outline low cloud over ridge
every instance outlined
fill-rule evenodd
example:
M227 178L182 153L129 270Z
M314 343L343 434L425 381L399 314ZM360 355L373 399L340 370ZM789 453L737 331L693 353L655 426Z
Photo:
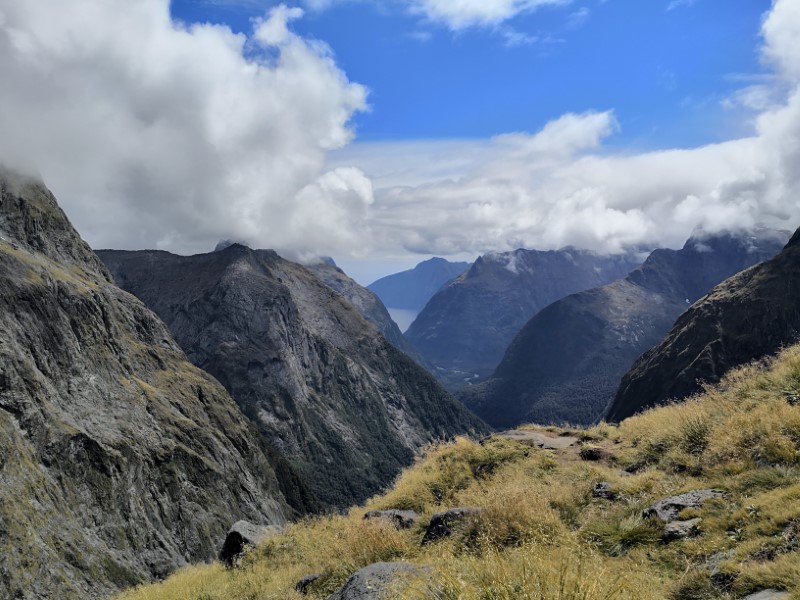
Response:
M169 0L75 0L64 4L47 0L0 0L0 161L38 170L60 197L70 217L94 247L161 248L186 252L207 250L214 239L243 239L262 246L291 246L303 251L317 251L318 243L307 231L324 240L325 250L350 251L353 238L364 230L363 218L372 199L370 182L355 168L324 172L326 153L347 144L354 136L347 123L354 112L366 108L366 89L347 80L323 44L295 36L286 25L303 12L280 5L254 24L249 38L217 25L181 25L170 20Z

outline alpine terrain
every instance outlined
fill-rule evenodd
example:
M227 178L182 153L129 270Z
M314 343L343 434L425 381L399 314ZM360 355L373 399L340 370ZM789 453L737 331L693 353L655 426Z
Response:
M53 197L40 181L1 169L0 178L0 466L0 598L77 600L106 597L118 589L165 576L179 566L214 558L230 524L239 519L279 526L295 513L281 492L296 484L288 468L263 441L219 382L190 364L161 321L138 300L115 286L107 270L74 230ZM273 464L284 473L279 482Z
M558 423L591 424L600 418L613 398L622 377L637 357L660 341L683 311L723 279L778 253L789 237L789 232L762 230L712 235L697 233L680 250L658 249L651 253L647 260L624 279L558 300L534 316L515 338L492 377L488 381L463 390L463 401L478 414L495 427L504 427L530 422L545 424Z

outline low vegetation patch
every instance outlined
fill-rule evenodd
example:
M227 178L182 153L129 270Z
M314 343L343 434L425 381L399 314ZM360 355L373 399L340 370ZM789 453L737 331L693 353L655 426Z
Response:
M341 586L354 571L377 561L401 561L424 565L435 575L410 586L403 597L478 600L736 599L766 589L786 590L800 598L800 404L794 400L800 392L800 346L787 350L770 364L745 367L686 403L651 410L615 426L605 424L572 434L582 439L582 446L550 451L534 448L517 441L493 438L482 443L464 438L434 448L399 477L392 489L344 515L315 517L290 525L285 532L249 552L239 568L227 570L218 564L189 567L156 585L141 587L122 594L118 600L324 599ZM642 515L657 500L701 489L719 490L725 494L679 513L678 520L701 519L698 533L685 539L662 541L664 523ZM420 543L432 514L459 506L484 509L443 540L424 546ZM362 519L367 509L415 509L421 517L416 527L397 531L389 521ZM312 573L322 574L302 595L295 591L295 582ZM585 445L614 459L588 462L581 457ZM601 482L615 493L610 497L592 495L596 485ZM563 431L539 429L556 437Z

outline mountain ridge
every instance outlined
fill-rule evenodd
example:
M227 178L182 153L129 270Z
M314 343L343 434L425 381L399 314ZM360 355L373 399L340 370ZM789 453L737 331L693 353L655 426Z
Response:
M416 449L436 438L445 438L472 428L482 430L485 426L444 391L426 371L384 339L344 297L303 266L284 260L276 252L234 245L218 252L185 257L159 252L97 251L121 286L135 294L164 319L192 362L217 377L263 434L281 452L328 506L341 506L373 494L413 459Z
M641 354L660 341L686 307L724 278L777 253L790 233L759 230L751 233L703 234L690 238L680 250L658 249L652 252L646 261L623 279L558 300L541 311L524 326L509 347L501 363L488 381L464 390L460 398L475 411L495 427L508 427L526 422L590 424L600 418L609 405L624 373Z

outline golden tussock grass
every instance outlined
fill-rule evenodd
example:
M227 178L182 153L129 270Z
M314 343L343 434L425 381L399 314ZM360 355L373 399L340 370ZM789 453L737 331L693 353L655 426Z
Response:
M622 599L683 600L737 598L767 588L786 589L800 599L800 347L795 346L767 365L745 367L729 375L723 383L684 403L654 409L614 426L605 423L578 433L613 458L595 462L582 461L577 448L548 452L496 437L482 444L465 438L429 449L424 458L400 475L390 490L345 515L310 518L295 524L250 553L238 569L226 570L217 564L186 568L162 583L126 592L118 600L301 599L293 584L308 573L322 573L305 598L324 599L359 568L378 561L406 561L426 566L435 583L433 591L427 575L394 597L417 599L437 597L447 600L605 600ZM705 487L722 490L726 496L681 514L683 518L701 517L701 536L667 544L661 541L661 525L642 518L642 509L667 496ZM423 547L419 543L432 513L456 506L484 507L484 513L465 522L451 538ZM422 515L419 525L401 532L384 523L362 520L366 509L411 508ZM608 482L617 495L614 501L592 497L595 483Z

